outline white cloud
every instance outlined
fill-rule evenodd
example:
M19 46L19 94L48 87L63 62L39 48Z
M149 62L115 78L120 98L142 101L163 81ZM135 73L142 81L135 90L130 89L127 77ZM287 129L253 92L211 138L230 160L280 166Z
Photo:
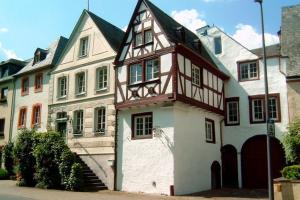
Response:
M125 26L121 29L125 32L126 32L128 27L129 26Z
M200 28L206 25L207 24L205 20L200 18L204 18L204 16L200 14L197 10L193 9L189 10L187 9L185 10L178 11L176 10L171 12L171 15L175 20L189 29L194 32L196 31L196 29Z
M8 29L6 28L0 28L0 33L8 32Z
M242 24L238 24L235 28L236 28L236 30L232 37L243 45L249 49L260 48L262 45L262 34L259 33L258 34L256 29L250 25ZM277 35L274 35L269 33L265 33L265 37L266 45L270 45L274 44L279 43L279 39Z
M7 58L5 59L10 59L12 58L22 60L22 59L18 57L16 53L12 50L4 48L1 42L0 43L0 54L2 53Z

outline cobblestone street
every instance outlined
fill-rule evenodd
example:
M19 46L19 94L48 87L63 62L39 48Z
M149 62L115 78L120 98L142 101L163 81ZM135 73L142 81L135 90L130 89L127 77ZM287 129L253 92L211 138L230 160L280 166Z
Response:
M219 200L224 199L228 200L241 199L245 200L249 199L267 199L266 195L266 191L262 190L232 190L226 189L222 190L205 192L189 196L185 196L173 197L153 195L137 194L127 193L123 192L107 191L108 190L97 192L71 192L55 190L45 190L34 188L17 187L15 181L0 181L0 200L60 200L137 200L156 200L160 199L165 200L199 200L206 199L215 200L213 199Z

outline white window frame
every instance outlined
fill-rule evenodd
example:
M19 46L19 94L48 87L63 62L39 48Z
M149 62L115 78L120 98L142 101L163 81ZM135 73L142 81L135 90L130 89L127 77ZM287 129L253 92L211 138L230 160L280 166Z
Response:
M269 117L271 120L278 121L279 119L279 99L277 97L273 96L269 96ZM270 107L271 105L270 100L275 100L276 118L271 117L270 114L271 111Z
M107 116L107 111L106 107L102 107L104 106L95 108L94 115L94 130L96 134L99 134L104 135L106 132L106 128L107 120L106 122ZM99 111L102 111L102 115L99 119ZM101 128L99 129L98 125L99 126L100 124ZM100 123L99 121L100 118ZM103 112L104 110L104 114Z
M81 38L80 37L79 48L79 55L78 53L79 58L87 57L88 56L89 46L89 36L85 36ZM83 51L84 46L83 41L86 41L85 47L85 51Z
M129 70L129 80L130 78L129 82L130 84L134 84L141 83L143 80L143 64L141 63L138 63L130 65ZM142 68L141 69L141 74L138 74L138 67ZM134 66L136 70L133 71L132 69L134 68ZM132 77L134 77L134 81L132 81ZM141 80L138 80L138 78L139 76ZM135 74L132 74L133 73Z
M83 135L84 127L84 112L81 108L80 110L76 110L74 111L73 124L73 135ZM82 113L82 117L81 115L82 118L79 123L80 123L82 124L78 125L78 115L77 115L79 112ZM80 127L79 128L79 129L76 128Z
M79 72L75 74L75 89L77 97L78 95L82 95L86 94L86 83L87 85L86 76L86 72L82 71L83 72ZM82 91L80 91L79 84L79 77L82 76L82 74L84 79L83 82Z
M67 83L68 85L68 80L67 76L60 76L62 77L58 77L57 80L57 94L58 98L65 98L67 95L67 91L68 87ZM64 79L65 79L65 86L63 90L62 89L61 84L61 80ZM64 94L62 96L62 90L63 92L64 90Z
M240 81L255 80L259 79L259 66L258 62L254 61L250 62L245 62L239 63L239 73ZM248 78L243 78L242 76L243 72L242 68L243 68L246 67L247 74ZM251 64L255 64L256 68L256 72L255 70L256 76L253 76L254 72L252 71L251 70Z
M226 119L227 121L226 122L228 125L239 124L239 101L237 100L231 100L227 102L226 103L226 109L227 107L226 111L227 109L226 116L227 118ZM231 108L230 105L231 104L235 104L236 108L236 113L235 113L237 120L235 121L231 121L230 118L230 114L231 110L229 109Z
M205 119L205 134L206 142L213 143L215 143L215 127L214 127L215 125L213 120L209 119Z
M160 62L158 58L155 59L147 60L145 62L146 71L145 69L146 77L145 76L147 82L148 81L155 80L159 78L160 68ZM151 68L151 72L149 75L148 72L148 67ZM150 65L147 64L149 63L152 62L152 64ZM155 66L155 62L157 62L157 66ZM148 76L150 75L151 77Z
M265 110L264 99L258 98L257 99L255 98L251 100L252 114L252 121L255 122L264 122L265 120L264 112ZM261 112L262 118L256 118L255 115L255 107L254 105L256 101L260 101L261 103Z
M137 47L144 45L143 44L143 33L141 32L137 32L136 34L135 32L134 39L134 46ZM137 40L137 36L141 36L140 37L139 39L141 40ZM140 41L140 43L137 43L137 41Z
M192 65L192 84L196 85L200 87L201 85L201 69L198 67L194 65Z
M146 29L148 30L144 30L144 43L147 44L154 42L153 41L153 33L152 29ZM150 35L152 36L150 38L152 39L148 41L146 40L150 37L147 37L147 33L152 33Z
M96 69L96 91L98 91L107 90L109 86L109 67L105 65L105 66L100 67ZM101 82L102 82L103 87L100 87L100 72L106 70L106 79L104 78L105 76L103 75L104 76Z
M135 139L139 139L152 138L153 134L153 130L152 132L153 126L153 115L149 113L148 114L144 113L146 114L138 115L134 115L133 118L133 127L134 125L133 138ZM139 119L142 120L142 129L138 129L138 124L137 122ZM146 120L150 118L151 119L151 123L147 125L151 127L150 128L146 128ZM142 132L140 135L139 133L138 135L137 130L141 130ZM150 133L146 133L146 131L149 131L150 129Z

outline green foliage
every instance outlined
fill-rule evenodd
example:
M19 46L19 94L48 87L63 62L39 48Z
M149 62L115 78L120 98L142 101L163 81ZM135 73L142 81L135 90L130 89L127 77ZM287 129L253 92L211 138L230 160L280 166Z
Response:
M3 153L4 166L7 171L9 176L14 174L14 163L13 150L14 146L12 142L10 142L4 146Z
M284 135L283 140L283 144L285 152L286 158L288 161L294 164L300 164L300 120L296 120L290 124L288 128L288 132Z
M34 179L35 169L35 165L36 161L34 155L33 156L33 151L35 144L35 132L32 130L23 129L18 135L18 137L15 144L14 153L15 158L17 166L17 172L18 178L21 183L19 183L19 185L26 186L34 186L36 183Z
M83 181L83 174L81 165L79 163L75 163L72 165L71 172L68 182L67 186L67 190L76 191L80 191L82 188L84 182Z
M288 166L283 169L282 172L283 177L287 179L294 180L300 179L300 165L291 165L293 166Z
M0 168L2 165L2 149L0 147Z
M66 188L67 187L69 178L71 173L72 165L74 164L75 160L75 156L69 149L65 149L62 154L61 157L61 161L59 167L59 169L61 177L61 181L62 185Z
M36 144L33 153L35 157L36 161L36 175L35 177L38 183L37 186L43 188L61 188L61 176L59 170L60 159L62 153L67 147L63 140L59 134L54 132L48 132L46 133L39 133L35 135L36 140Z
M0 168L0 180L3 180L8 179L8 174L7 170Z

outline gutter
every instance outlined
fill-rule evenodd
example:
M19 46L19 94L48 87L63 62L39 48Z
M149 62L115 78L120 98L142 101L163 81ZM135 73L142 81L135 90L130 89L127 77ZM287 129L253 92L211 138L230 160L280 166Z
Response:
M16 86L16 80L14 77L12 81L13 85L13 89L12 102L11 109L10 122L9 137L9 142L13 141L12 140L12 133L13 125L15 110L15 101L16 89L15 84Z

